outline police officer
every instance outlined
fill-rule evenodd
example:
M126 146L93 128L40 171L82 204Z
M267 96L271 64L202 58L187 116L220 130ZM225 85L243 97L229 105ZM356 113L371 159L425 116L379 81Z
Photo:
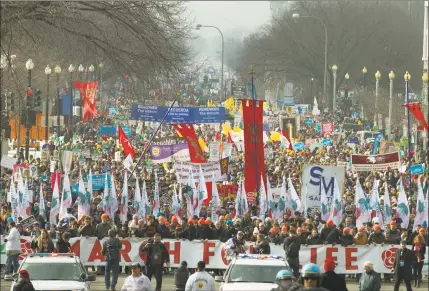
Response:
M291 291L300 290L302 286L299 284L294 280L295 278L291 271L287 270L280 270L277 274L275 279L276 283L279 286L276 288L272 288L271 291Z
M116 290L115 287L117 283L119 270L120 254L120 250L122 247L120 240L116 236L116 232L113 228L108 231L108 239L103 243L102 250L102 254L104 255L106 264L105 271L105 282L106 290L109 290L111 286L111 290ZM112 271L112 279L110 282L110 271Z
M320 268L316 265L311 263L306 265L302 267L301 281L304 290L319 291L328 291L328 290L322 287L320 287L321 281L321 273Z

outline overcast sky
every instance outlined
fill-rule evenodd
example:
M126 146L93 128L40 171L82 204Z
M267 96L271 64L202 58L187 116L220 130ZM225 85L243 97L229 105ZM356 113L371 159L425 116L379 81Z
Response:
M188 3L191 14L191 17L195 19L195 24L210 25L217 26L225 34L234 29L247 29L251 31L256 29L267 22L270 17L270 6L268 1L192 1ZM204 34L210 37L218 34L218 32L212 29L205 29Z

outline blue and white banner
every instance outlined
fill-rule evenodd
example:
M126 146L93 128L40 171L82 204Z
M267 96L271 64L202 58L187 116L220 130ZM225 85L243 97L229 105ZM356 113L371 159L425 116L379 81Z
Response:
M373 148L373 153L371 154L376 155L380 142L381 139L383 135L384 134L380 133L375 137Z
M131 111L131 120L140 120L156 122L162 122L165 115L165 122L172 123L222 123L225 119L225 107L172 107L168 113L169 107L153 106L140 106L133 104Z
M411 174L415 175L419 175L424 173L424 169L423 164L415 164L410 166L410 170Z
M152 163L161 163L179 161L184 161L182 162L190 161L190 157L188 145L187 143L179 143L181 144L163 145L152 145L150 149L150 153L152 158Z
M106 173L106 174L96 174L92 175L92 191L104 189L105 185L105 178L107 174L107 176L108 187L111 188L112 183L110 174Z

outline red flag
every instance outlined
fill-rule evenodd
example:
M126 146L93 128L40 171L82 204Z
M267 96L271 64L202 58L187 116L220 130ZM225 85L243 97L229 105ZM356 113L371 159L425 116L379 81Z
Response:
M83 113L82 120L84 121L88 120L97 116L97 110L95 105L95 101L97 92L98 85L98 81L94 81L86 82L75 81L73 83L75 87L80 93L83 99Z
M58 189L61 189L61 179L62 173L60 172L56 172L51 175L51 187L53 191L55 184L56 181L58 185Z
M231 137L229 132L228 131L227 142L229 143L233 143L234 145L234 143Z
M418 103L409 103L405 105L408 109L409 108L411 114L420 122L420 126L421 126L429 132L429 128L427 123L421 110L420 104Z
M136 156L135 151L133 147L129 141L120 124L118 124L118 137L119 141L122 146L123 147L125 156L128 156L129 153L134 159Z
M217 132L216 135L216 141L220 141L221 140L221 136L219 132Z
M286 130L282 129L281 132L282 135L286 138L289 143L288 149L291 150L293 149L291 141L288 134Z
M247 192L259 192L260 176L264 177L264 181L266 179L265 174L264 156L263 137L263 100L254 100L242 99L243 120L244 128L244 145L245 149L244 154L244 164L245 188Z

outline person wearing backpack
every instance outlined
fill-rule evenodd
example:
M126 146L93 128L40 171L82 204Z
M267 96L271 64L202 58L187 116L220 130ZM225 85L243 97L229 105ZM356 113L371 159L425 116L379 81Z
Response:
M168 250L165 246L161 241L161 236L158 232L154 236L153 240L149 240L146 244L141 246L139 251L147 252L147 259L146 263L147 269L147 277L151 280L154 274L156 281L156 286L155 291L161 291L162 283L163 266L166 261L168 268L170 264L170 259Z
M289 233L289 237L285 238L283 247L285 252L286 259L290 267L293 271L295 277L298 278L299 276L299 253L301 244L301 240L296 236L296 231L294 230L290 230Z
M116 232L113 228L108 231L108 239L103 243L102 248L102 254L104 255L106 264L105 271L105 282L106 290L110 290L114 291L118 280L119 267L120 257L120 252L122 245L120 241L116 236ZM112 278L110 278L110 273L112 270Z

